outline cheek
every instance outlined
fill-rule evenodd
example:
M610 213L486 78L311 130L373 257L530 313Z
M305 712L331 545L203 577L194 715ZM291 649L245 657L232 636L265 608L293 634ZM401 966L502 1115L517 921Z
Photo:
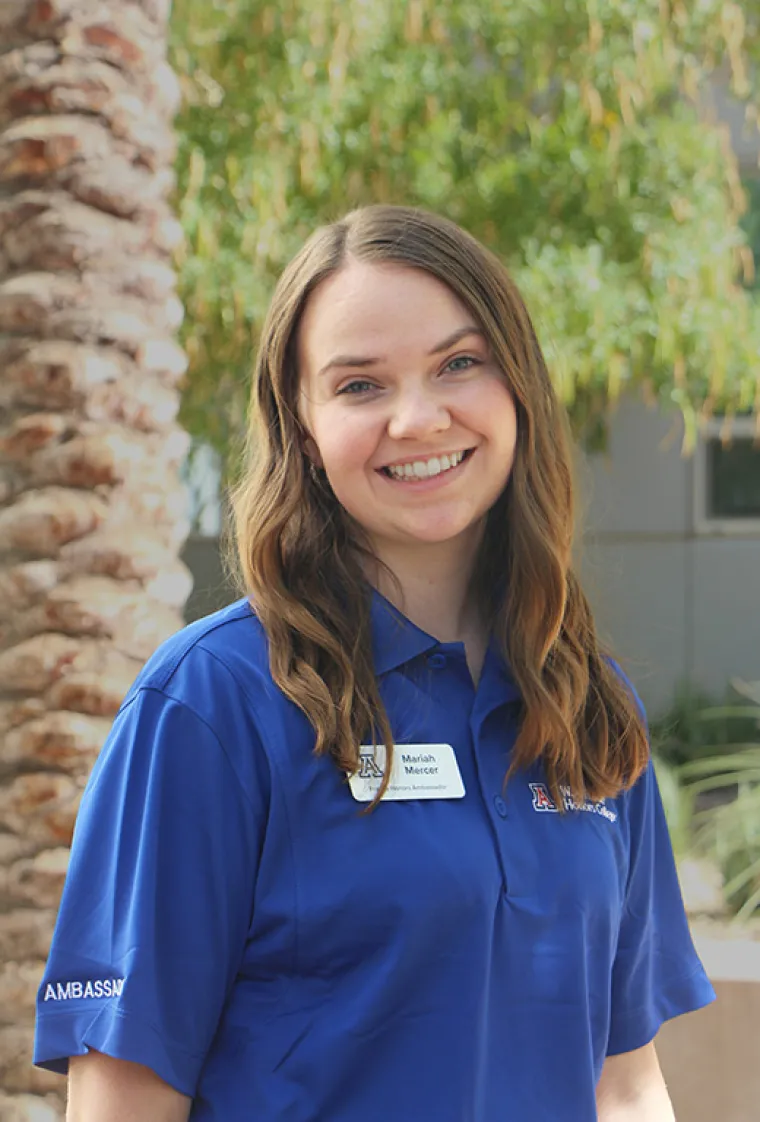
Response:
M491 379L480 385L469 403L468 412L470 426L490 437L494 443L503 448L515 444L517 428L517 413L512 395L501 375L494 375Z
M371 418L355 416L344 410L333 410L326 407L315 420L314 436L327 474L347 480L351 473L365 469L374 456L378 441L377 425L372 423Z

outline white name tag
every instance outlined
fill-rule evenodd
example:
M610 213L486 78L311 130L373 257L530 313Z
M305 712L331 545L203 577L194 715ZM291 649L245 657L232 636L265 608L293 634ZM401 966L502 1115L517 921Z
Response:
M414 744L410 745L395 745L392 771L389 785L382 800L456 799L464 796L465 790L453 747L447 744ZM358 802L369 802L374 798L383 780L385 763L385 747L379 744L375 750L372 745L361 745L359 770L349 778L352 795Z

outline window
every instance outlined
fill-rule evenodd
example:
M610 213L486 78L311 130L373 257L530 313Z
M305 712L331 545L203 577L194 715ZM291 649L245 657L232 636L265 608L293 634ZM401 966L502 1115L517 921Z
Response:
M709 422L700 439L695 456L695 518L697 530L704 533L760 532L760 440L756 435L756 421L752 418L739 418L733 422L728 442L724 442L724 428L722 419L715 419Z

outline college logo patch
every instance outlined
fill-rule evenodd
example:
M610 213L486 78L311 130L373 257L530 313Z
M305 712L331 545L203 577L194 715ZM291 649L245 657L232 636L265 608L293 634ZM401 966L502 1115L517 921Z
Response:
M533 810L540 812L557 812L557 807L552 798L547 787L543 784L537 783L530 783L529 785L533 795Z
M588 799L581 803L576 802L573 798L570 788L562 785L560 789L563 799L564 809L568 811L577 811L597 814L612 822L617 821L617 813L607 807L605 800L595 801ZM533 796L532 809L540 813L559 813L558 809L547 786L541 783L530 783L529 786Z

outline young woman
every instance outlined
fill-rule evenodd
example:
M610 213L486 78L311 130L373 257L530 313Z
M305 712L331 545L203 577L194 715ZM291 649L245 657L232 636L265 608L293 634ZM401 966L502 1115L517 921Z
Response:
M263 331L253 393L249 466L234 499L245 599L177 634L149 661L125 700L84 795L52 950L40 991L36 1063L70 1074L70 1122L591 1122L665 1122L673 1116L652 1043L663 1020L708 1003L713 995L689 938L639 704L627 680L599 648L589 607L571 567L573 504L566 426L526 309L498 260L449 221L406 208L371 207L316 232L284 273Z

